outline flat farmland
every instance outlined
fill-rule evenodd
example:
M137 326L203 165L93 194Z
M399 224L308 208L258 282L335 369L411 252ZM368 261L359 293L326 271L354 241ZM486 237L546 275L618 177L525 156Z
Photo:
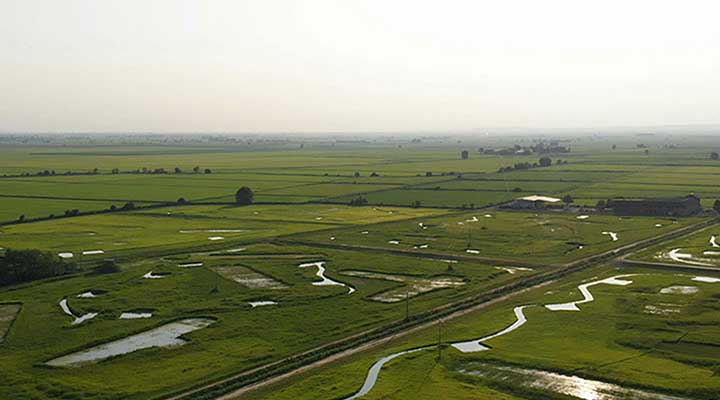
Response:
M664 244L652 247L630 257L633 260L690 266L706 268L713 268L720 267L720 225L712 225L693 234Z
M346 398L360 389L371 366L382 358L408 349L427 348L397 357L383 366L376 384L363 399L402 398L433 399L437 397L511 399L548 399L587 398L611 393L618 398L664 398L671 397L714 400L720 392L720 385L715 377L719 326L713 299L720 295L720 283L694 282L695 274L684 275L652 269L618 269L608 266L596 268L569 276L559 281L443 323L442 328L442 358L438 360L438 324L388 343L267 387L246 394L243 398L281 400L300 398L329 399ZM482 343L489 349L464 353L449 344L480 338L500 331L518 321L513 311L519 306L525 306L522 311L526 321L515 329ZM576 311L550 310L543 305L583 300L577 286L614 277L623 284L598 284L588 287L593 296L591 301L579 305ZM695 291L683 292L667 288L692 287ZM719 278L716 273L705 276Z
M506 202L518 197L518 193L507 192L473 191L453 191L433 190L411 189L397 189L385 191L363 194L370 204L385 205L410 206L419 201L422 206L449 208L458 208L466 206L482 207L503 202ZM332 202L346 203L357 196L348 196L331 199Z
M533 273L529 271L510 273L498 268L470 262L455 263L450 271L446 263L410 257L284 246L249 245L243 251L214 255L192 253L160 258L149 258L122 265L122 272L108 275L88 275L72 279L27 286L17 290L0 292L0 302L21 302L23 307L0 352L0 377L4 385L3 394L12 398L33 398L76 397L94 399L129 398L151 398L279 359L363 331L403 319L406 312L405 302L389 303L371 300L372 295L404 287L400 282L344 275L342 271L359 270L432 280L452 278L464 283L452 289L434 289L410 300L411 315L465 296L474 294ZM47 361L152 329L185 318L205 318L215 321L212 325L183 336L190 341L181 346L149 348L93 363L50 367L42 365ZM97 315L77 325L58 305L63 298L75 315ZM317 265L302 266L323 261L325 276L339 284L318 285ZM151 315L136 319L121 319L121 315L128 312ZM143 279L150 271L160 279ZM77 297L86 292L96 293L94 297ZM251 306L258 301L266 302L264 306ZM144 372L135 374L140 364Z
M125 202L117 201L109 201L72 200L14 197L4 197L0 196L0 223L7 223L17 221L22 214L27 218L48 217L49 215L60 216L67 210L77 209L81 211L91 211L104 210L110 208L113 204L117 207L122 207ZM135 205L140 206L147 204L139 202Z
M108 257L119 254L127 255L139 250L178 248L193 246L216 245L227 242L241 242L286 235L292 233L328 229L340 225L370 223L438 214L439 211L422 209L398 210L390 208L378 211L371 208L352 208L345 206L311 205L298 207L284 206L271 208L260 206L243 207L223 206L187 206L77 217L69 219L44 221L18 225L11 225L0 228L0 248L36 248L57 252L71 252L80 257L97 259L105 256L96 254L81 256L82 251L102 250Z
M625 218L609 215L591 215L584 219L577 219L581 215L555 212L538 213L528 212L504 212L490 211L458 213L446 216L419 218L383 224L366 228L343 228L305 235L300 239L336 245L361 246L423 252L436 252L449 255L478 256L525 262L530 264L547 262L556 263L566 262L582 258L667 232L701 221L701 218L688 218L677 221L666 218L641 217Z

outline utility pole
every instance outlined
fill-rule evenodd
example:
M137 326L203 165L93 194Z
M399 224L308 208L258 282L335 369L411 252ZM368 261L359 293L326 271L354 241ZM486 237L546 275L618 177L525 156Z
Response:
M438 346L437 344L438 350L438 361L439 363L441 359L442 345L442 320L441 318L438 322Z
M409 291L406 291L406 315L405 319L406 321L409 320Z
M471 241L471 229L469 224L467 224L468 241L467 245L467 249L471 249L472 248Z

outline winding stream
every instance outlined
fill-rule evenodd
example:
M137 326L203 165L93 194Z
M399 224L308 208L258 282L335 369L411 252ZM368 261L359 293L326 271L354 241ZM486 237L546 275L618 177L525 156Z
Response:
M600 284L619 285L623 286L631 284L633 281L618 279L634 275L620 275L579 285L578 288L583 296L583 300L565 303L544 305L546 308L552 311L580 311L577 305L590 302L594 300L592 293L588 289L589 287Z
M533 305L522 305L514 308L513 311L516 317L516 321L507 327L496 333L477 339L469 341L451 343L451 346L464 353L490 350L491 348L482 343L492 339L509 333L517 329L526 323L527 319L522 310ZM583 296L582 300L566 303L545 305L546 308L552 311L565 310L581 311L576 305L587 303L593 301L594 297L589 290L589 287L600 284L604 284L625 286L631 284L632 281L620 279L625 277L634 276L636 274L627 274L625 275L619 275L579 285L578 288ZM415 352L435 347L437 345L431 345L415 349L407 350L395 353L382 358L372 365L360 390L351 396L342 400L354 400L368 394L376 384L380 372L383 366L388 362L398 357ZM626 397L579 397L590 400L619 400ZM643 399L674 400L679 400L679 398L665 397L639 397ZM544 371L537 371L544 373Z
M465 353L489 350L491 348L482 344L482 342L504 335L513 331L525 324L527 320L523 312L523 308L529 307L525 305L516 307L513 310L517 320L512 324L504 329L494 334L476 340L454 343L451 345L458 350Z
M99 314L97 313L88 313L78 317L71 311L69 307L67 298L63 298L59 303L60 306L64 313L74 318L73 325L76 325L93 318Z
M325 261L321 261L317 262L300 264L298 267L300 268L317 267L318 269L316 276L323 280L311 283L315 286L342 286L348 288L348 294L354 293L356 289L344 283L336 281L326 277L324 274L326 269L324 268Z

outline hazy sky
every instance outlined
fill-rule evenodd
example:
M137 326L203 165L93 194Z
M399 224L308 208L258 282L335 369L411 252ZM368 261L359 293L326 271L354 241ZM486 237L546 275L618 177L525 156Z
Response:
M0 0L0 131L134 131L183 132L332 131L481 129L489 127L567 127L667 124L720 123L720 1L603 0L453 1L386 0L260 1L100 0Z

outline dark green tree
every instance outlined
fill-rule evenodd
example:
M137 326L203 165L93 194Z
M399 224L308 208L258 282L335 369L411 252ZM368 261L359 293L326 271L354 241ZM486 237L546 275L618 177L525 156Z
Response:
M552 159L548 157L543 157L539 159L539 164L541 167L545 167L553 165L552 164Z
M235 193L236 204L241 205L249 205L253 203L254 198L254 194L252 190L248 186L243 186Z

